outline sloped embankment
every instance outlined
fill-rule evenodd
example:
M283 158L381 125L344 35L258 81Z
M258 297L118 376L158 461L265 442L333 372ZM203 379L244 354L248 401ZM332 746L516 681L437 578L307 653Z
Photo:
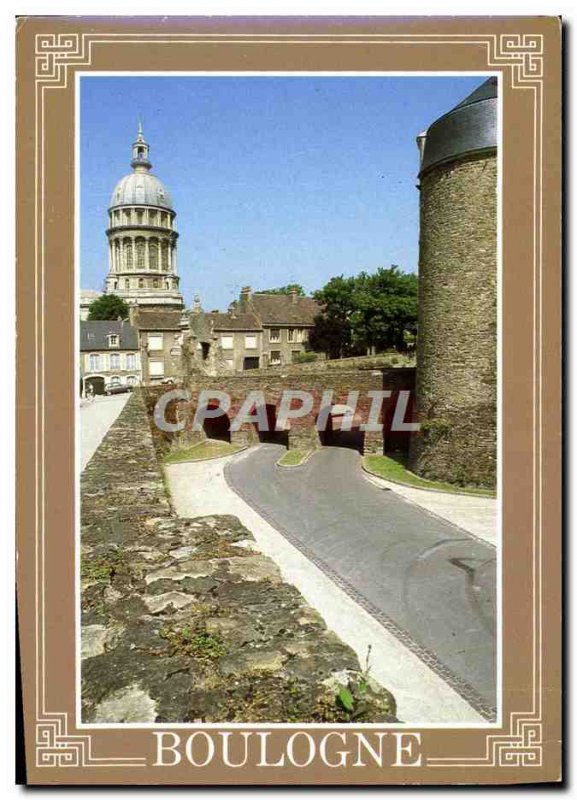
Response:
M326 627L322 619L293 586L284 582L273 560L258 552L253 536L234 516L218 516L184 519L173 515L158 463L142 398L135 392L88 465L81 481L82 703L84 722L252 722L396 721L394 698L361 670L356 654Z

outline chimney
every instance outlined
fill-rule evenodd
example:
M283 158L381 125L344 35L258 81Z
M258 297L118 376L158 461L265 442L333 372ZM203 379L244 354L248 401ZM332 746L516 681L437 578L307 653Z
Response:
M138 325L138 319L139 315L138 306L135 304L129 304L129 321L132 326L137 327Z
M247 311L251 298L251 293L252 291L250 286L246 286L241 289L240 295L239 310L243 312Z
M297 302L298 293L297 289L293 288L290 291L291 299L293 304L296 304Z

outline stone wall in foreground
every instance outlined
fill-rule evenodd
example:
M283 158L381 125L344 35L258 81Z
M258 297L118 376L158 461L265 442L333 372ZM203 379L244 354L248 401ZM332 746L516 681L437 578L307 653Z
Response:
M361 668L354 652L326 627L322 619L293 586L284 582L274 562L259 551L252 535L235 517L224 516L184 519L173 515L153 444L149 422L141 395L134 393L81 476L82 717L84 722L331 722L396 721L393 696L369 678L367 689L357 686ZM355 699L352 714L336 700L341 686L347 684Z

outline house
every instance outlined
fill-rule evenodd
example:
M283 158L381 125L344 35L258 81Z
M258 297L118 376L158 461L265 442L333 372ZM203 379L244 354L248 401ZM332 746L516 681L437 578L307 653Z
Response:
M135 307L131 307L131 322L137 332L141 355L142 371L142 380L145 385L151 385L175 381L182 376L181 352L183 325L187 327L188 321L180 310L168 309L150 309Z
M320 308L313 298L299 296L296 291L286 294L253 293L248 286L241 290L239 300L233 302L226 313L210 312L204 315L213 339L218 347L225 369L237 371L286 365L295 361L307 348L309 332L314 327L314 319L320 312Z
M103 394L107 389L122 386L138 386L142 381L141 356L137 331L127 320L116 321L80 321L80 363L81 393L84 397L90 385L95 394Z

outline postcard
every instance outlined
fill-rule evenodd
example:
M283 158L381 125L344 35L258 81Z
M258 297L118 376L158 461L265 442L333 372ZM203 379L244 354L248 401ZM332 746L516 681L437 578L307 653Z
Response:
M18 612L26 783L37 785L355 785L544 783L561 781L561 32L558 18L29 17L17 20L18 303Z

